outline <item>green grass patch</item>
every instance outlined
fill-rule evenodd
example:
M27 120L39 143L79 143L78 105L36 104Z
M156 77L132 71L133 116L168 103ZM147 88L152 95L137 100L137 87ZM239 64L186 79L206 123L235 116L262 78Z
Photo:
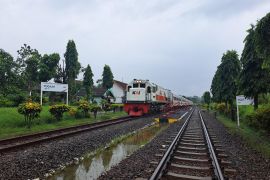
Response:
M242 121L242 123L240 120L240 128L237 127L237 123L236 121L232 121L226 117L222 115L218 114L217 118L220 122L224 124L224 126L228 129L231 134L235 134L240 136L248 146L249 146L257 151L262 153L265 157L270 158L270 140L269 135L265 134L265 132L263 131L256 130L248 126ZM249 111L252 111L248 108L247 107L244 111L245 113Z
M92 114L90 118L88 118L76 119L68 114L69 113L65 113L63 118L61 121L57 121L53 118L49 112L49 106L44 106L43 105L41 114L39 119L35 119L31 128L32 129L27 129L25 125L24 118L25 117L17 112L17 108L0 108L0 139L2 139L16 136L40 132L57 129L67 127L84 124L96 122L110 119L128 115L124 112L114 112L116 113L111 112L103 113L105 112L99 113L96 120Z

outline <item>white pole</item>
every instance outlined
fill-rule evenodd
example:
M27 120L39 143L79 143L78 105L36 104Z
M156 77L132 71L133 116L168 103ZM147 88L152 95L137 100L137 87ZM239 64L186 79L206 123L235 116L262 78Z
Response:
M237 101L237 97L236 98L237 111L237 126L240 127L239 114L239 109Z
M41 107L42 105L42 101L43 93L41 88L40 102Z
M67 88L67 94L66 103L68 106L68 90Z

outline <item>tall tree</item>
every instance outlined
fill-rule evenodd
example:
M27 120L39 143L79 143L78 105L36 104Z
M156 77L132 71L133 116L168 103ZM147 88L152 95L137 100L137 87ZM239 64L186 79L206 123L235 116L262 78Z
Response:
M5 95L12 90L16 82L16 71L15 73L16 64L13 60L13 57L8 53L2 49L0 49L0 94L4 94Z
M244 94L245 96L254 98L254 109L258 109L258 97L260 93L265 93L269 90L270 78L269 74L266 69L262 68L263 63L263 59L258 55L256 51L255 36L255 26L251 24L251 29L247 30L248 34L245 39L244 41L245 45L242 54L241 59L241 63L243 68L240 74L240 79L239 83L240 89Z
M236 96L238 85L237 83L238 81L240 70L240 63L237 52L233 50L229 51L228 51L224 54L223 55L220 66L218 67L220 72L221 88L221 93L225 102L231 104L229 105L233 105L233 102Z
M270 69L270 13L269 13L260 20L258 22L256 26L255 33L255 37L256 49L258 54L264 61L264 67L269 67L266 69Z
M18 69L17 70L18 74L20 74L20 80L24 85L29 92L30 97L31 96L33 87L35 86L38 81L39 73L38 74L41 56L36 49L32 49L29 45L24 44L21 48L21 49L16 52L18 52L18 56L16 61L18 65Z
M74 95L76 90L75 84L75 80L80 71L81 66L78 60L78 54L75 43L73 40L69 40L67 44L66 51L64 55L65 59L65 72L66 78L65 78L69 86L69 92L72 94L70 95ZM66 83L65 81L64 83Z
M24 46L21 46L20 50L17 51L18 55L16 62L18 65L18 71L20 74L24 72L26 67L26 60L30 58L30 57L34 55L36 56L40 56L37 50L36 49L32 49L29 45L25 44L22 45Z
M239 61L237 52L233 50L231 50L223 54L222 58L221 63L218 67L215 75L212 82L211 89L214 99L218 101L222 101L226 103L227 108L229 103L230 104L231 110L231 115L232 119L234 119L233 108L233 104L238 88L238 82L240 70L240 63Z
M85 87L87 99L88 101L92 92L94 82L93 84L93 75L90 65L88 65L85 69L83 80L83 86Z
M103 71L102 78L103 76L102 81L102 86L107 89L110 89L113 85L113 79L114 77L112 72L109 66L107 65L105 65Z
M208 105L208 109L209 109L209 105L211 100L211 96L209 91L205 91L207 92L204 92L203 96L204 102Z
M37 83L39 79L38 80L39 75L38 68L39 68L40 58L38 55L34 55L30 57L25 61L26 65L25 71L24 75L25 75L28 88L29 93L30 97L32 95L32 91L34 87Z
M41 59L41 61L39 67L39 77L40 81L45 82L51 79L56 76L56 72L58 63L59 63L60 57L58 53L54 53L49 55L45 54Z
M215 102L221 102L222 100L221 88L221 84L220 80L221 82L220 72L219 68L218 68L212 80L211 88L211 92L213 96L214 97L212 97Z

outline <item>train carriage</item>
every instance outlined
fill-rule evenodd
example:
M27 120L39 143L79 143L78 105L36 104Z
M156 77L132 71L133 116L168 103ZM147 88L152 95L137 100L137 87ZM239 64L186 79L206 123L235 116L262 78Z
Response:
M166 110L173 109L179 107L184 104L182 103L184 102L188 102L183 97L174 95L171 91L155 84L150 82L149 80L139 80L135 79L130 83L128 84L127 88L126 97L126 101L124 105L124 109L129 115L134 116L139 116L153 112L165 111Z

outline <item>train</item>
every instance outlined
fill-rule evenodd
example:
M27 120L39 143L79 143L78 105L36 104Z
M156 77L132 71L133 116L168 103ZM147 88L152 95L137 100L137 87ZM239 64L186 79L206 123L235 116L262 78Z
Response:
M127 86L126 93L126 100L124 104L124 111L128 113L128 115L133 116L140 116L151 113L158 112L167 111L175 109L186 106L189 106L193 104L192 101L188 100L188 99L178 95L173 94L170 89L166 89L156 84L151 82L148 80L137 79L133 79Z

